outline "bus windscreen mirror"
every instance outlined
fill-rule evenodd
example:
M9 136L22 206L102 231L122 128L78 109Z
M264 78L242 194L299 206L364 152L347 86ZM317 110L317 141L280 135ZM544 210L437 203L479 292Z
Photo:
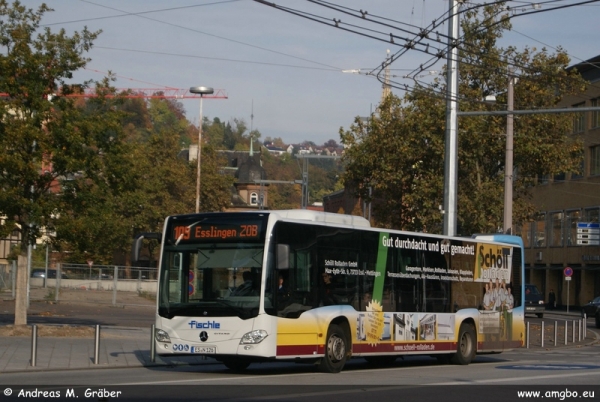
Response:
M285 244L278 244L277 247L277 269L282 270L290 269L289 268L289 245Z
M131 262L135 262L139 261L140 252L142 245L142 243L145 238L150 239L157 239L160 244L162 236L161 233L140 233L134 238L131 256Z

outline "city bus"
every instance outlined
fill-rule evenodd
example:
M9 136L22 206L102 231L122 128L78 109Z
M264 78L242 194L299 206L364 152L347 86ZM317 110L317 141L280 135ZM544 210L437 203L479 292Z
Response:
M243 371L253 362L286 361L316 364L322 372L339 373L350 358L362 358L377 364L389 364L402 355L427 355L438 359L439 363L469 364L477 354L496 353L522 346L524 341L524 270L523 245L521 237L499 234L456 237L374 228L362 217L305 210L256 211L186 214L166 218L162 234L139 234L134 241L132 260L138 260L144 239L153 237L161 241L154 341L156 354L208 356L221 362L230 370Z

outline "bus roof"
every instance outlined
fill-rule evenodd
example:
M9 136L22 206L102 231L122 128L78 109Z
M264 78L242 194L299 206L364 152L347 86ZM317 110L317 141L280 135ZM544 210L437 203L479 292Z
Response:
M324 212L300 209L292 209L290 210L276 210L268 211L268 213L276 215L280 218L284 219L309 221L330 224L334 224L363 227L370 227L369 221L363 217L350 215Z

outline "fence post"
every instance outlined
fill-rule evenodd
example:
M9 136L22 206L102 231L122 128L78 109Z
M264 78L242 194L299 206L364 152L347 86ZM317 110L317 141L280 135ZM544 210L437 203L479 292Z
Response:
M37 352L37 325L34 324L32 327L32 331L31 352L31 366L34 367L36 366Z
M529 348L529 342L530 328L530 324L531 323L527 322L526 332L526 336L527 340L526 343L526 348Z
M98 279L97 290L103 290L102 283L102 268L99 268L98 271Z
M541 324L541 346L543 349L544 345L544 321L542 321Z
M557 336L558 330L557 325L557 321L555 321L554 324L554 346L557 346Z
M142 277L142 269L138 270L138 284L137 289L139 294L140 293L142 289L142 283L141 285Z
M118 267L116 266L114 266L113 283L113 292L112 305L115 306L116 306L117 296L118 276Z
M99 364L99 359L100 339L100 325L96 325L95 332L95 338L94 357L94 363L95 365Z
M155 331L155 324L152 324L151 327L151 335L150 340L151 342L150 349L151 352L150 359L153 364L155 361L155 356L156 354L154 337Z
M61 263L57 263L57 272L55 282L55 301L58 302L59 300L59 295L60 283L62 274Z
M12 299L14 300L16 296L16 282L17 262L18 261L14 260L11 263L11 273L12 293Z
M583 319L583 330L584 336L583 334L584 340L587 336L587 316L584 312Z
M573 320L572 337L572 341L574 344L575 340L575 328L576 322L577 321Z
M565 331L564 335L565 339L565 343L563 344L567 345L568 335L568 320L565 320Z

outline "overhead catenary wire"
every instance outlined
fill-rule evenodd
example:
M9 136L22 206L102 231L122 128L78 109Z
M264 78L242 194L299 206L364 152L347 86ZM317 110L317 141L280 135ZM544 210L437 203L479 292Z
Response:
M447 11L426 27L408 24L389 18L372 14L365 10L357 10L330 2L317 0L307 0L307 2L338 12L342 12L349 17L382 27L394 30L394 32L387 32L383 30L344 22L337 18L337 24L341 26L347 31L358 34L368 35L381 42L390 43L390 40L397 42L396 45L401 47L395 56L390 57L389 65L383 63L379 66L371 69L371 73L361 74L375 77L380 83L384 83L383 71L411 50L433 55L428 61L422 63L412 71L402 76L403 79L410 79L415 83L411 85L393 79L401 76L392 76L390 87L407 91L420 90L420 86L426 85L424 81L420 80L422 74L434 67L437 62L446 57L447 35L438 29L448 20L449 16ZM210 3L135 12L128 12L87 0L80 0L89 4L117 11L123 14L112 17L135 16L171 26L191 31L278 54L283 56L296 58L304 62L315 63L323 66L323 71L343 71L338 67L276 51L244 42L208 33L195 29L147 17L147 14L187 8L200 7L235 2L240 0L215 1ZM564 4L564 0L548 0L535 3L542 5L554 5L549 9L536 9L528 11L532 6L529 2L511 2L523 4L512 7L508 7L504 10L515 13L511 18L523 15L535 14L585 4L595 3L600 0L588 0ZM246 63L288 68L320 69L293 65L234 59L202 57L198 56L147 51L136 49L127 49L127 51L181 57L196 57L220 61ZM334 27L334 19L320 16L315 13L305 13L313 18ZM460 13L478 9L485 4L465 3ZM117 48L94 46L108 50L121 50ZM512 3L503 1L495 1L486 4ZM258 0L254 1L271 5L276 4ZM526 68L526 66L514 66L518 68ZM406 35L397 35L398 31ZM469 52L468 48L461 50ZM456 43L460 46L460 40Z
M389 38L384 38L385 32L368 29L369 35L357 30L356 25L344 23L339 19L331 19L311 14L310 19L340 29L346 30L362 36L372 37L374 32L379 32L380 37L374 39L404 47L377 68L366 74L375 76L379 82L384 83L384 79L381 75L385 68L396 61L409 50L421 50L423 47L422 40L435 32L434 43L443 44L443 39L448 37L445 34L433 31L433 28L419 32L412 32L415 36L414 40L404 37L400 37L390 33ZM312 3L322 5L327 8L336 10L353 17L385 25L391 25L376 21L374 16L362 10L351 9L347 7L339 6L329 2L314 0L306 0ZM437 50L436 56L421 65L425 68L415 68L414 76L418 75L429 68L441 59L446 57L446 49L429 46L425 46L425 53L431 54L431 49ZM598 2L600 0L588 0L557 6L547 9L536 9L530 12L524 11L527 7L520 7L521 13L508 18L513 18L523 15L533 14ZM306 18L307 13L298 11L262 0L253 0L260 3L268 5ZM480 5L476 5L464 8L461 13L474 10L483 6L506 3L504 0ZM391 86L397 89L401 89L406 91L410 89L408 85L391 82ZM448 17L441 17L432 23L431 27L435 27L445 22ZM560 0L549 0L535 3L540 5L556 3ZM498 12L515 11L515 8L506 7ZM512 66L521 69L528 69L528 66L516 65L513 61ZM394 42L395 38L405 42L398 44ZM456 46L460 46L462 38L456 41ZM495 24L502 22L504 18L500 18ZM468 49L461 48L461 50L469 53ZM489 17L494 18L500 14ZM529 3L528 8L533 6ZM508 65L512 64L509 59ZM366 29L361 27L362 31ZM498 60L504 62L506 60Z

